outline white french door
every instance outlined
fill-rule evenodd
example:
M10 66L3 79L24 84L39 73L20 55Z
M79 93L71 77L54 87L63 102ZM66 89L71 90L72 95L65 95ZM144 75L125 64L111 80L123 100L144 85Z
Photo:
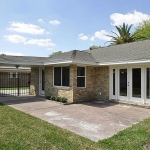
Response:
M144 68L140 66L123 66L121 67L115 67L115 69L112 66L111 71L111 99L115 99L122 100L138 102L143 102L144 96L144 74L143 72ZM114 73L115 70L115 74Z
M130 80L130 100L136 102L143 102L144 98L144 68L139 66L135 66L137 67L131 67L130 70L131 70L130 73L131 71Z
M122 67L118 68L118 99L121 100L128 100L129 98L129 69L125 67Z

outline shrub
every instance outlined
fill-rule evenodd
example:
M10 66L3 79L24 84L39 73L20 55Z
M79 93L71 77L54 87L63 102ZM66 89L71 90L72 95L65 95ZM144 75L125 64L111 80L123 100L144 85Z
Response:
M51 100L56 100L56 96L51 96Z
M45 96L47 97L45 98L50 100L51 98L51 96Z
M62 103L66 103L67 102L67 98L63 97L62 96L61 101Z
M62 97L61 99L61 97L57 97L56 101L61 102Z
M51 100L60 102L65 103L66 103L68 99L64 97L61 97L57 96L59 97L55 96L47 96L46 98L50 99Z

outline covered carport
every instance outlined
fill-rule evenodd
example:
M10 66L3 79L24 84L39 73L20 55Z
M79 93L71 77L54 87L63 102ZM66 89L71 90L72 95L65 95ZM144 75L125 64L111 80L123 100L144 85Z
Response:
M22 56L14 56L4 55L0 55L0 97L15 96L21 96L30 95L34 95L34 92L30 90L30 88L32 85L32 79L35 78L32 74L31 68L35 67L39 68L40 66L42 67L46 58L42 57L38 57ZM36 76L37 78L39 74L38 71Z

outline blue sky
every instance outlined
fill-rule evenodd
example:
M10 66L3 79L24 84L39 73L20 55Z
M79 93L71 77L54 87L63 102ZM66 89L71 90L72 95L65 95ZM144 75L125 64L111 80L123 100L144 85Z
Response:
M53 52L60 51L66 52L67 51L76 49L79 50L84 50L88 49L92 45L96 45L105 46L104 43L110 39L106 35L111 33L111 31L115 31L115 25L120 25L124 22L130 24L134 24L132 30L134 30L142 20L148 19L150 16L150 1L148 0L141 1L133 0L119 1L121 0L106 0L104 1L96 0L43 0L0 0L0 44L0 53L3 53L13 55L38 56L47 56Z

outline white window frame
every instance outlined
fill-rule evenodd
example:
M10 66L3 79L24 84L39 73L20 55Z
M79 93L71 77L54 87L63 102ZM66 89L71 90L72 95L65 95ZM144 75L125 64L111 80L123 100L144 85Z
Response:
M70 66L56 66L54 67L53 68L53 87L59 87L57 88L61 87L66 88L70 88ZM62 68L65 67L69 67L69 86L62 86ZM54 79L55 75L54 72L54 68L57 68L55 67L60 67L61 69L61 86L54 85Z
M85 86L83 87L78 87L77 85L77 88L86 88L86 67L84 66L77 66L77 71L78 69L78 67L82 67L85 68L85 75L83 76L78 76L77 74L77 78L80 77L78 78L83 77L85 78Z

